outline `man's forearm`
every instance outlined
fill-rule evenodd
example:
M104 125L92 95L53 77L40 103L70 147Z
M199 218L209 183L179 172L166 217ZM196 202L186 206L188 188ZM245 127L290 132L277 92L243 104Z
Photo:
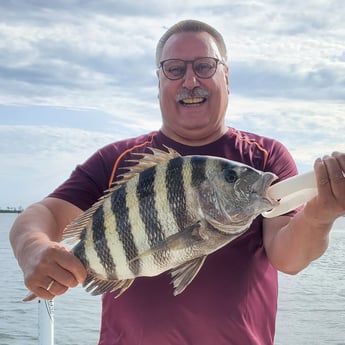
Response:
M19 261L22 253L25 253L28 246L30 246L36 242L41 241L60 241L61 237L59 233L57 223L48 208L40 203L36 203L28 207L25 212L19 215L13 225L10 234L10 240L14 254Z
M302 210L286 224L280 228L280 230L273 229L275 222L269 225L265 231L264 238L266 251L272 265L280 271L290 274L296 274L308 265L314 260L320 257L327 249L329 241L329 233L333 224L317 224L305 214L305 210Z

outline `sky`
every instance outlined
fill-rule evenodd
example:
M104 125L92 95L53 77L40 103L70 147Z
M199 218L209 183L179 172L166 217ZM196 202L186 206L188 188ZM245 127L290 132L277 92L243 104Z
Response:
M230 100L226 118L227 125L274 138L282 142L292 154L301 173L312 170L314 159L336 150L345 152L345 2L341 0L256 0L171 1L151 0L144 1L118 0L58 0L54 1L32 0L1 0L0 6L0 207L24 207L44 197L67 178L73 169L99 148L111 142L159 129L161 124L155 62L155 48L158 40L168 27L183 19L197 19L209 23L221 32L226 42L229 54Z

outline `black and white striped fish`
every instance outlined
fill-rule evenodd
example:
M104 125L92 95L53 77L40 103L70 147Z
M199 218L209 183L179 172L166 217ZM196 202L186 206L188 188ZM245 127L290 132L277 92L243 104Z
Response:
M130 286L137 276L154 276L170 270L172 276L175 295L181 293L197 274L209 254L222 247L245 232L258 215L276 206L276 201L270 199L265 192L276 177L273 173L263 173L243 164L219 158L204 156L181 156L170 148L167 152L151 148L153 154L143 154L117 184L103 197L65 229L64 239L79 241L71 251L79 258L89 272L84 285L91 294L95 295L115 290L118 296Z

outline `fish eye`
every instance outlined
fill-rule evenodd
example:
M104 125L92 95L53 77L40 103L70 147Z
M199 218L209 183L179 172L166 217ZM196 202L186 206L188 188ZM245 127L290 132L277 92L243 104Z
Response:
M237 173L232 169L224 169L223 172L224 178L228 183L232 183L236 182L237 178Z

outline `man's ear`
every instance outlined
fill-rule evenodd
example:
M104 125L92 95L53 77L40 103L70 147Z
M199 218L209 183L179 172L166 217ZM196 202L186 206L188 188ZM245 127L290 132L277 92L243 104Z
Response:
M226 70L225 77L226 85L228 94L230 95L230 89L229 74L229 70L228 66L226 66Z
M157 68L156 73L156 75L158 79L158 93L157 97L159 100L159 98L160 90L159 92L160 88L160 80L159 75L159 71Z

